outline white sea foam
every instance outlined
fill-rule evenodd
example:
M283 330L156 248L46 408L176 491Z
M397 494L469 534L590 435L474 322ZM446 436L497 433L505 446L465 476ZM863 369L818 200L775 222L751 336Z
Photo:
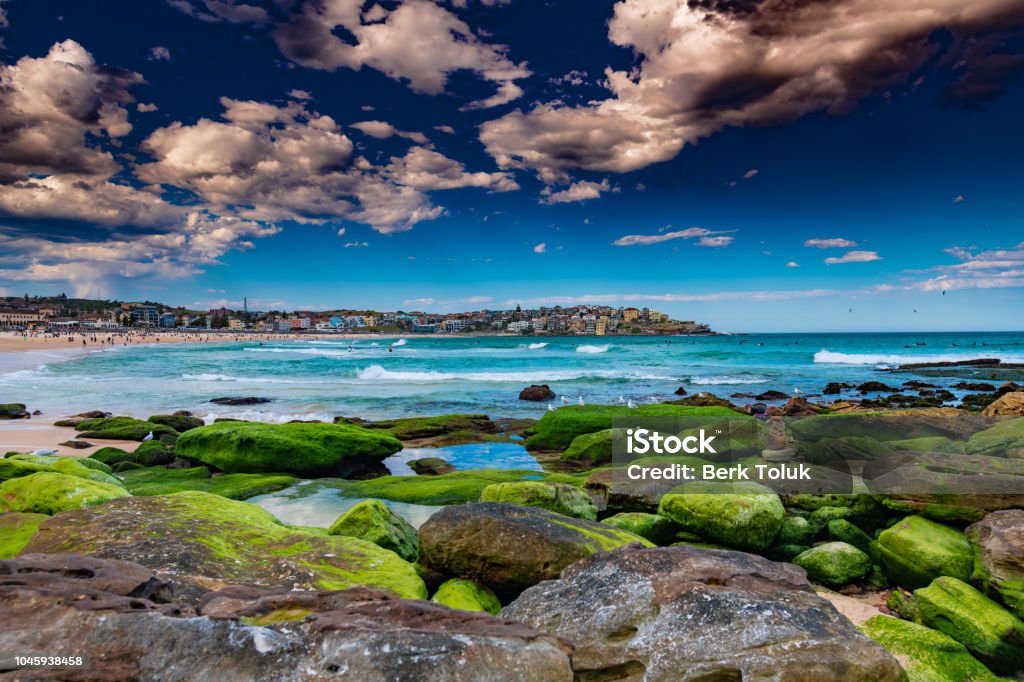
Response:
M333 383L321 380L311 379L288 379L272 377L244 377L213 373L192 374L186 373L181 375L181 379L187 381L214 382L244 383L265 384L293 384L297 385L312 384L320 384Z
M407 341L403 338L404 339L399 339L392 344L390 345L395 346L402 346L406 345Z
M689 383L696 385L727 385L750 384L761 384L766 383L770 380L761 376L738 375L710 375L706 376L695 376L691 378Z
M536 343L530 343L527 347L531 350L536 350L544 348L549 345L547 342L540 342Z
M604 353L611 349L611 344L597 345L588 345L581 345L576 348L576 353L587 353L589 354Z
M1005 362L1024 362L1024 355L993 352L987 352L983 349L974 349L968 354L862 354L834 352L823 349L813 355L815 364L875 365L894 365L916 363L950 362L963 361L978 358L997 358Z
M619 379L672 380L671 376L632 371L628 372L609 370L590 370L586 369L554 371L488 372L463 372L459 373L428 371L398 371L388 370L379 365L371 365L356 372L356 376L362 381L424 383L452 381L491 382L497 383L514 382L567 381L591 378L604 379Z

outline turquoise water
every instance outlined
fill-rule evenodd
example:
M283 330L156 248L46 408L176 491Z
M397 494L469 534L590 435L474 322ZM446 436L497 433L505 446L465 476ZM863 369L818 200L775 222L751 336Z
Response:
M815 334L650 338L584 337L533 339L526 337L420 337L348 340L290 340L131 347L96 350L74 358L54 351L4 355L0 362L0 402L18 401L52 416L96 408L141 417L185 408L210 419L220 416L275 421L299 418L328 420L338 415L380 418L451 412L483 412L495 417L540 417L548 406L518 401L517 393L530 383L546 383L568 402L615 403L621 395L638 403L667 400L680 385L690 392L706 390L722 396L775 389L792 394L795 388L808 395L818 394L829 381L861 382L872 379L898 383L913 375L887 376L877 368L901 363L991 357L1024 363L1024 333L917 333L909 334ZM219 407L208 402L211 397L253 395L273 398L270 404L248 407ZM932 380L945 385L955 380Z
M288 525L312 526L325 528L330 527L339 516L367 498L349 498L341 496L338 490L325 481L305 481L297 485L274 493L250 498L245 501L258 505ZM443 507L382 500L398 515L407 520L413 527L418 528L432 515Z

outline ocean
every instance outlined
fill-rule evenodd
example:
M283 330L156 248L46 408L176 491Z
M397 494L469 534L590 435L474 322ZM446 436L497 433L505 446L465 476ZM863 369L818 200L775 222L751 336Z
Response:
M873 380L899 384L915 374L892 375L878 370L899 364L988 357L1024 363L1024 332L994 333L781 334L701 337L407 337L322 340L284 338L265 342L210 342L204 344L101 348L75 354L54 350L0 354L0 402L22 402L53 417L94 409L141 417L185 409L208 419L228 417L274 422L296 419L331 420L337 414L371 419L458 412L482 412L494 417L542 417L547 405L517 400L519 390L531 384L548 384L559 396L554 402L617 403L620 395L637 403L669 401L678 387L728 397L735 393L756 394L770 389L812 396L834 381L856 383ZM270 404L223 408L208 401L219 396L258 396L271 398ZM928 377L928 381L950 387L957 379Z

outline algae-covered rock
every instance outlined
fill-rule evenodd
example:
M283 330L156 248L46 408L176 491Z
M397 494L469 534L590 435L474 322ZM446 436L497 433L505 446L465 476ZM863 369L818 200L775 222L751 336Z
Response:
M561 455L561 460L579 462L593 466L611 463L613 458L613 446L615 442L624 442L625 437L625 429L609 429L578 435L572 440L569 446Z
M996 457L1006 457L1011 449L1024 448L1024 417L1012 419L1005 419L985 430L972 435L967 442L965 450L967 455L984 455Z
M594 521L597 517L597 508L580 488L563 483L539 481L520 481L490 484L481 491L479 501L514 504L522 506L539 507L564 515Z
M849 543L834 541L821 544L811 548L794 557L792 563L804 568L812 581L831 587L840 587L864 577L871 570L872 562L868 555Z
M781 545L810 545L817 534L817 529L809 522L807 518L800 516L787 516L784 521L779 533L775 540L775 542Z
M0 404L0 420L23 419L27 419L31 416L27 410L25 404L15 403L6 403L4 404Z
M830 539L850 544L870 556L873 560L878 561L878 553L873 539L857 526L845 519L835 519L830 521L827 526Z
M106 465L112 467L121 462L136 462L135 454L113 446L107 446L98 450L85 459L91 459Z
M763 551L769 547L782 528L786 512L777 495L765 493L709 493L667 494L661 500L658 513L671 519L684 529L707 539L733 548L751 551Z
M969 653L966 647L954 639L942 633L922 625L882 615L870 617L860 628L862 632L877 642L899 660L907 675L908 682L999 682L1000 678L995 675Z
M478 501L484 488L494 483L530 480L549 481L581 485L580 479L566 474L540 472L532 470L477 469L427 477L415 476L385 476L367 480L337 482L337 487L347 497L369 497L425 505L444 505Z
M821 464L837 460L872 460L879 459L896 451L891 445L866 435L859 435L813 441L807 440L798 442L797 452L809 462Z
M171 469L162 466L142 467L118 473L131 495L145 496L162 495L193 490L210 493L237 500L243 500L248 498L281 490L297 483L298 479L292 476L281 474L227 474L212 476L210 470L203 466L180 469Z
M887 441L886 444L897 450L908 450L924 452L938 452L950 454L964 454L965 444L961 442L954 441L947 437L941 436L932 436L930 437L924 437Z
M176 436L177 432L169 426L123 416L105 418L91 419L77 423L74 428L80 432L80 437L113 440L143 441L150 433L154 433L154 438L158 439L162 436Z
M0 460L0 481L43 472L60 473L123 487L121 483L116 477L112 476L110 468L98 462L93 462L85 458L80 458L60 456L45 456L13 453Z
M231 585L292 589L340 590L362 585L380 587L406 598L427 598L426 588L411 564L389 551L357 538L317 534L283 526L276 518L258 506L203 492L191 491L169 495L128 497L99 506L62 513L44 522L23 552L79 552L102 558L131 560L170 576L175 583L177 597L193 602L206 592Z
M968 527L965 534L976 554L972 582L978 584L991 597L1003 602L1020 618L1024 618L1024 510L1008 510L989 513L983 520Z
M654 544L662 546L672 544L679 529L678 525L669 518L655 514L639 512L622 512L606 518L600 522L645 538Z
M849 437L867 436L880 441L904 440L914 438L941 436L957 440L965 440L972 434L991 426L993 419L965 413L961 410L946 408L935 409L886 411L868 413L854 413L825 415L795 419L789 425L790 434L799 442Z
M335 476L344 477L361 473L402 449L401 443L392 435L347 424L302 423L266 424L251 422L223 422L190 430L180 436L176 444L176 455L232 473L288 473L306 477Z
M448 507L434 514L420 527L420 563L445 575L472 578L481 581L500 595L514 596L531 585L557 577L562 569L581 558L636 542L650 547L650 542L636 535L599 523L565 516L539 508L487 502Z
M877 546L881 564L890 580L901 586L914 589L926 586L939 576L949 576L967 581L972 574L974 561L971 547L962 532L919 516L909 516L884 531L878 538Z
M532 427L526 431L528 438L525 446L531 450L566 450L571 444L573 439L581 435L611 429L613 419L625 417L632 419L659 417L695 418L695 422L686 425L693 426L706 419L710 423L718 419L737 416L737 412L725 407L698 407L660 404L656 405L642 405L634 409L624 406L590 405L569 405L547 413Z
M408 462L409 467L419 476L424 476L439 475L454 472L457 468L444 459L437 457L428 457L412 460Z
M203 426L204 422L203 419L194 416L182 414L174 414L170 415L157 415L149 417L148 421L157 424L167 426L179 433Z
M134 452L134 461L145 467L168 464L174 460L175 456L174 451L169 448L163 443L159 441L154 440L142 443Z
M491 590L470 580L455 578L443 583L431 599L431 601L456 609L467 611L486 612L496 616L501 611L501 603Z
M33 536L37 530L40 523L50 517L46 514L17 512L0 513L0 559L8 559L17 555Z
M70 475L53 472L40 472L26 476L10 479L0 484L0 508L8 511L56 514L60 512L94 506L129 495L123 487Z
M939 577L928 587L915 590L914 594L918 602L924 623L946 634L965 645L971 652L991 669L999 673L1010 673L1024 669L1024 624L1012 614L963 581L949 577Z
M486 414L449 414L427 417L412 417L364 423L365 428L386 430L401 441L417 441L419 445L446 446L494 440L494 436L499 430L497 426ZM353 423L340 417L334 423Z
M418 538L416 529L404 519L396 514L385 504L379 500L369 499L356 505L341 515L330 527L329 534L360 538L394 552L407 561L415 562L418 555Z

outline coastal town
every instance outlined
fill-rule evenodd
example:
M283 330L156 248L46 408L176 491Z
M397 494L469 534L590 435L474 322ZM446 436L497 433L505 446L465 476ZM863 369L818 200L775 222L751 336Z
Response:
M562 306L497 310L484 309L466 312L444 313L342 309L325 311L254 311L244 300L240 310L223 307L201 310L152 302L126 302L69 298L64 295L48 297L26 296L0 298L0 329L8 331L84 331L121 329L249 332L260 333L367 333L558 335L620 336L625 335L707 335L715 333L706 324L672 319L665 313L649 308L597 306Z

